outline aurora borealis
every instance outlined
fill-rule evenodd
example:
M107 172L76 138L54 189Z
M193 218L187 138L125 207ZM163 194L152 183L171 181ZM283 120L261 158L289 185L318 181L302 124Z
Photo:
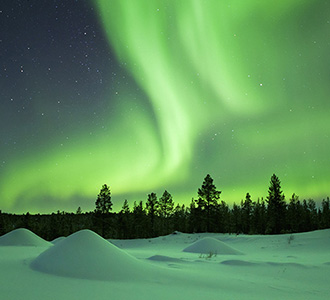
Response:
M252 0L241 1L165 0L102 0L96 1L48 1L41 4L37 1L5 1L0 12L2 35L0 39L1 68L0 73L1 90L0 209L11 212L49 212L59 210L74 211L79 205L84 211L93 209L97 193L104 183L110 184L115 209L119 209L124 200L146 200L146 195L152 191L160 194L166 189L172 194L175 202L190 203L206 174L210 173L221 192L221 198L228 203L239 202L249 191L253 200L266 196L270 177L275 172L281 180L287 200L294 191L302 199L312 198L317 201L329 195L328 150L330 146L329 96L330 92L330 5L327 1L287 0L272 2Z

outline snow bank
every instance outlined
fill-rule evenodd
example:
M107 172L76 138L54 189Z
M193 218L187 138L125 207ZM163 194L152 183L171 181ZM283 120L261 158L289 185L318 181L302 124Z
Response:
M197 241L183 250L185 252L197 253L206 254L211 253L219 255L238 255L243 254L243 253L214 238L209 237L205 237Z
M71 235L39 255L31 264L32 269L43 272L60 276L88 279L101 280L132 280L136 279L140 276L148 276L149 269L143 263L112 244L90 230L82 230Z
M43 247L47 247L52 245L52 244L44 240L29 230L24 228L21 228L14 230L0 237L0 246L28 246Z

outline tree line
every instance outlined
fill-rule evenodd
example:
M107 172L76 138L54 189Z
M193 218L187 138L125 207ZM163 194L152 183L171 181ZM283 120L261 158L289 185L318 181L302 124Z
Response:
M88 228L107 238L146 238L164 235L177 231L191 233L211 232L241 234L273 234L303 232L312 230L330 228L330 202L329 198L323 200L320 207L316 207L315 201L311 199L300 201L298 196L294 194L286 202L279 178L273 173L270 182L267 197L253 201L249 192L240 203L236 203L230 208L228 204L220 199L221 191L217 189L211 177L208 173L197 193L197 199L193 198L188 206L174 203L172 195L166 190L159 198L153 192L148 194L146 202L140 201L135 201L131 209L127 200L125 200L119 212L112 212L111 190L107 184L103 185L96 199L94 211L83 213L79 207L76 213L59 212L48 215L32 215L28 213L21 215L9 214L0 212L0 235L20 227L29 229L47 240L52 240L60 236L66 236L79 230Z

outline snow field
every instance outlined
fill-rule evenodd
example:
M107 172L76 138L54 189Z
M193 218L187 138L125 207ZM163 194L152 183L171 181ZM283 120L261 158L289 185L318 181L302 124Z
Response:
M181 233L150 239L124 240L105 240L90 230L80 231L57 241L53 244L46 242L27 230L17 230L0 237L0 299L102 299L227 299L328 299L330 292L328 281L330 274L330 230L325 230L291 235L257 236L218 234L185 234ZM206 255L211 252L218 255Z

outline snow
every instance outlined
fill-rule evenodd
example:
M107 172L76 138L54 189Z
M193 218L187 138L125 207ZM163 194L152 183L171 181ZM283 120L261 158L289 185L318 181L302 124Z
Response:
M187 247L182 251L186 252L197 253L215 255L239 255L243 253L229 246L225 243L218 240L214 238L209 237L205 237L205 238L199 240Z
M66 238L64 236L60 236L62 237L59 237L51 241L52 244L55 244L63 240L64 239Z
M51 246L51 243L48 242L44 240L29 230L28 230L24 228L20 228L15 230L14 230L0 237L0 246L27 246L44 247Z
M32 261L31 266L34 270L56 275L77 278L100 280L135 280L139 279L139 275L145 273L150 272L150 267L112 244L90 230L82 230L71 235L40 254L36 259Z
M313 232L289 235L259 236L219 234L187 234L181 233L150 239L122 240L105 240L90 230L80 231L53 244L38 238L28 230L17 230L0 237L0 244L7 247L0 247L0 299L12 300L21 299L102 299L178 299L182 300L203 299L318 299L328 299L330 291L328 280L330 276L330 230L322 230ZM212 252L218 255L203 255ZM24 241L33 239L34 243Z

